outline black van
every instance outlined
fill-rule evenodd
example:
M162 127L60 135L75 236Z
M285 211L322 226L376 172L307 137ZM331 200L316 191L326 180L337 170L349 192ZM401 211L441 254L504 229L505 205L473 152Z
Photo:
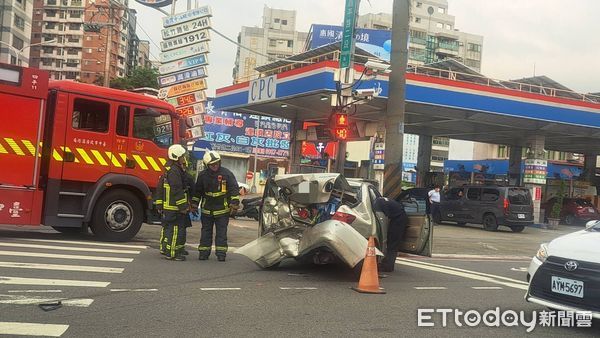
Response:
M509 226L513 232L522 232L525 226L533 224L533 203L529 189L522 187L513 187L465 185L465 186L450 188L441 193L441 199L439 211L436 215L432 215L435 222L453 221L461 225L468 223L483 224L485 230L494 231L501 225Z

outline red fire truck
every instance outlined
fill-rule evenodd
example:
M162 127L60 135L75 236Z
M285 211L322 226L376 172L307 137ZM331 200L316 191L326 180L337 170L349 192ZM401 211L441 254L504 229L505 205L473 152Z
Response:
M78 232L90 228L94 234L105 240L125 241L135 236L144 221L151 222L151 195L166 162L168 146L179 141L184 126L171 105L150 96L69 81L49 81L48 73L41 70L0 64L0 110L3 121L0 125L0 224L31 225L48 225L61 232Z

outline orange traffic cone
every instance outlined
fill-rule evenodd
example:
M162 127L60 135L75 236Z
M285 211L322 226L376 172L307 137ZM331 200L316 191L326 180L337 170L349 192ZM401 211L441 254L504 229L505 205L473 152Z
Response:
M351 289L362 293L385 294L386 292L382 289L379 286L377 263L376 251L375 244L375 240L373 236L371 236L368 241L368 245L365 258L363 264L359 281L358 286Z

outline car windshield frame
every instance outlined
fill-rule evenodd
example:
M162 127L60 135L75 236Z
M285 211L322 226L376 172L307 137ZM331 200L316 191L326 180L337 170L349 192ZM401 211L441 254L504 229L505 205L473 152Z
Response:
M532 203L532 197L530 192L529 189L516 187L510 187L508 188L507 189L507 197L510 203L516 205L531 205ZM526 194L526 198L522 198L520 197ZM520 192L516 195L515 192Z

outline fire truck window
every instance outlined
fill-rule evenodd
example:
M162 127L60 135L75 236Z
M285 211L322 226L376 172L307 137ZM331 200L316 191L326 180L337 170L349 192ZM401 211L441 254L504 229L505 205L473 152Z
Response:
M117 122L116 131L117 135L122 136L128 136L129 129L129 125L130 109L128 106L119 106L117 117Z
M74 101L72 124L72 128L86 131L103 133L108 132L110 106L108 103L76 98Z
M171 118L168 114L164 114L157 116L155 112L150 110L138 108L134 110L133 132L133 136L137 138L149 140L161 147L168 148L173 143L172 122Z

